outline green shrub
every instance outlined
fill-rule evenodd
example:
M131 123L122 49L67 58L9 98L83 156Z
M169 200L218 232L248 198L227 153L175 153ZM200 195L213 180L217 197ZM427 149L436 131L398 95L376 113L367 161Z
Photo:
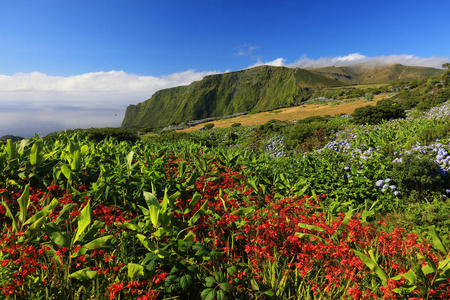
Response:
M105 139L106 138L111 137L115 138L119 141L124 141L135 142L139 140L140 139L138 135L134 132L130 131L120 128L89 128L91 129L86 129L85 132L87 134L88 138L97 142L98 142Z
M402 155L402 161L398 163L395 163L390 175L393 182L396 183L404 198L409 202L421 202L421 201L436 195L443 190L445 182L439 173L440 166L434 161L428 157L419 158L417 155L411 154Z
M296 148L301 144L305 142L305 140L311 137L312 139L305 146L307 149L304 150L311 150L313 146L318 146L324 142L329 134L331 134L331 126L327 122L319 121L314 122L306 123L298 123L291 128L287 137L286 142L286 146L290 149ZM313 132L318 139L317 143L314 141Z
M205 124L204 126L206 129L210 129L214 127L214 123L207 123L209 124Z
M398 102L388 99L384 99L379 101L376 106L367 106L358 108L354 110L353 117L353 122L357 124L379 124L384 120L388 120L405 117L406 115L404 110Z
M239 123L234 123L230 126L233 127L239 127L243 124Z

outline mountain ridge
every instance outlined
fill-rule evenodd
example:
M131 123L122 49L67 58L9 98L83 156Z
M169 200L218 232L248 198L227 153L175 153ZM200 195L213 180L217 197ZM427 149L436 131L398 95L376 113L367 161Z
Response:
M164 89L157 91L147 100L138 104L128 106L122 124L122 128L131 129L138 129L148 127L159 128L174 124L213 117L219 117L244 112L256 112L297 105L310 98L315 91L320 89L368 83L393 82L408 78L408 80L418 79L443 73L443 70L428 68L398 65L377 67L370 69L365 66L330 67L315 69L306 69L270 66L265 65L237 71L205 76L202 80L195 81L188 85Z

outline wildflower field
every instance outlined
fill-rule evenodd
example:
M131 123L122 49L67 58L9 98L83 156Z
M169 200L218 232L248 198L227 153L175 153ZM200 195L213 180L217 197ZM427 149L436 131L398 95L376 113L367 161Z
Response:
M449 104L445 104L428 112L374 125L351 125L347 116L333 118L331 138L323 142L320 135L312 136L322 144L307 153L289 146L289 138L274 130L260 136L256 127L217 128L195 133L188 138L169 141L142 140L134 143L108 138L98 142L82 132L42 138L36 137L14 143L9 141L0 146L0 227L0 298L11 299L364 299L450 299L450 257L449 253L450 225L450 176ZM316 145L307 137L301 147ZM203 139L214 143L213 147L198 141Z

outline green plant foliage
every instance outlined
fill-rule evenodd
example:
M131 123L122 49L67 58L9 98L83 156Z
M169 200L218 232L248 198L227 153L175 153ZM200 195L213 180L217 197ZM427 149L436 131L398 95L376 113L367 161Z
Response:
M390 120L392 119L405 117L405 113L401 106L396 102L389 99L385 99L378 102L376 106L367 106L355 109L354 113L352 114L354 123L359 124L378 124L385 120Z
M402 161L394 164L391 174L391 178L403 192L408 201L415 201L415 199L425 199L433 195L433 192L441 191L446 184L446 181L441 176L439 172L439 165L431 159L427 157L419 157L413 154L407 154L402 157Z

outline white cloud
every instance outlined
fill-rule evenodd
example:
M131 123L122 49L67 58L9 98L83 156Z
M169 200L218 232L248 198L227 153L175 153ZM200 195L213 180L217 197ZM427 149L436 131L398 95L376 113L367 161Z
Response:
M316 59L312 59L304 55L294 63L286 63L286 59L281 57L269 62L263 62L260 60L250 67L254 67L263 65L282 66L294 68L317 68L331 66L345 66L364 63L370 66L398 64L413 66L419 66L441 68L442 64L450 61L450 56L446 57L430 56L432 57L420 57L413 55L407 54L380 56L369 57L358 53L352 53L344 56L328 57L324 57Z
M249 68L263 65L276 66L285 66L286 59L280 57L272 61L266 62L264 63L261 61L256 62L255 64L249 67Z
M27 102L37 100L48 100L52 101L57 100L60 105L65 104L73 105L72 101L78 101L84 105L93 106L98 102L112 101L114 105L123 106L150 98L152 94L158 90L181 85L185 85L197 80L201 80L204 76L219 73L215 71L209 72L196 72L192 69L187 71L158 77L150 76L141 76L120 71L96 72L66 77L50 76L39 72L27 73L18 73L11 76L0 75L0 103L19 102L23 101Z
M256 45L251 45L246 44L242 45L235 47L235 50L237 50L237 52L233 54L236 56L245 56L247 55L252 56L252 52L260 47Z
M205 72L197 72L193 70L188 70L184 72L175 73L158 77L150 76L141 76L120 71L96 72L64 77L47 75L39 72L25 73L18 73L11 76L0 75L0 135L11 134L30 136L37 132L40 136L58 130L73 128L106 127L108 126L120 127L127 105L140 103L151 97L153 93L160 89L189 84L194 81L201 80L204 76L219 73L215 71Z
M450 61L450 57L439 57L435 56L427 57L420 57L413 55L407 54L380 56L369 57L358 53L353 53L345 56L333 57L325 57L314 60L309 58L305 55L295 62L287 65L289 67L306 68L306 67L315 68L330 66L344 66L362 63L375 66L376 65L383 65L400 64L412 66L419 66L440 68L443 63Z

